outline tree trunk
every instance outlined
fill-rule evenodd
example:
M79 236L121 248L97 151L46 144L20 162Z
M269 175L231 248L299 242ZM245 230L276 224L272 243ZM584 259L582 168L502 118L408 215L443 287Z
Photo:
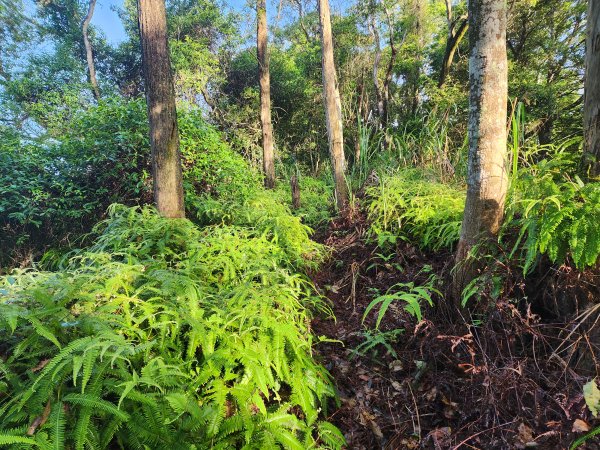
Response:
M262 131L263 163L263 168L265 176L265 186L270 189L274 188L275 182L274 153L273 146L273 134L271 114L270 85L269 60L268 51L268 38L266 8L266 0L257 0L257 52L259 72L260 96L260 116Z
M164 0L138 0L139 29L142 54L142 62L145 84L150 130L150 141L152 152L154 196L159 213L165 217L176 218L185 217L183 195L182 172L174 88L167 38L167 30L166 13Z
M94 64L92 47L88 35L88 30L90 22L92 18L96 2L96 0L90 0L88 12L82 24L82 31L86 53L87 64L88 66L90 83L92 87L92 91L94 96L96 100L99 100L100 94L96 76L95 68Z
M334 61L332 36L329 5L328 0L319 0L320 27L322 47L322 72L324 96L325 112L328 135L330 154L335 187L336 206L341 211L348 203L348 190L345 178L345 163L341 105L340 97L337 85Z
M506 0L471 0L469 4L470 52L469 70L470 76L470 102L468 127L469 147L467 185L467 195L461 234L457 250L454 289L455 297L460 298L461 291L477 274L477 263L466 259L474 245L491 240L496 236L501 225L508 182L506 166L507 145L506 140L507 89L506 16Z
M450 29L448 39L438 82L438 87L441 88L445 83L450 71L453 61L454 55L460 44L468 29L468 19L464 18L457 30L453 24Z
M589 0L588 5L587 28L586 53L585 92L584 109L584 164L592 176L600 176L600 0Z
M300 208L301 204L300 190L298 178L296 175L292 175L290 179L291 192L292 200L292 207L296 210Z

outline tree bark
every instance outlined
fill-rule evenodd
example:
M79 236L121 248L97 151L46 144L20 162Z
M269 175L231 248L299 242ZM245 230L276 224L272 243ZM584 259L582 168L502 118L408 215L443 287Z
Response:
M167 37L166 13L164 0L138 0L138 21L142 54L142 62L145 84L150 130L150 141L152 152L154 196L157 208L160 214L169 218L185 217L183 193L181 160L174 87Z
M319 0L320 29L322 48L322 72L324 96L325 111L330 153L335 189L336 206L341 211L348 203L348 190L345 178L345 164L341 103L338 87L334 61L330 11L328 0Z
M508 182L506 163L507 146L506 137L507 95L506 10L506 0L471 0L469 4L470 52L469 70L470 76L469 121L468 126L469 148L467 184L467 195L461 234L457 250L454 289L455 296L459 299L463 288L476 276L478 267L477 262L467 258L470 251L476 244L492 240L497 234L501 225Z
M600 176L600 0L588 0L586 52L586 58L584 114L584 149L583 162L585 167L589 172L591 176Z
M86 51L86 57L89 73L90 85L91 83L93 95L97 101L100 97L99 87L97 82L92 47L88 35L88 30L90 22L92 18L96 2L96 0L90 0L88 12L82 24L82 31L84 43Z
M259 72L260 98L260 116L262 132L263 162L263 168L265 176L265 186L270 189L274 188L275 184L275 178L273 132L271 114L270 85L267 21L266 12L266 0L257 0L257 53Z

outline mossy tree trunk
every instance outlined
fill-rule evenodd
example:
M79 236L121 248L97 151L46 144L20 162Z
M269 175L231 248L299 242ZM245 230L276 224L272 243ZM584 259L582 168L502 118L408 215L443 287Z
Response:
M497 234L502 222L505 200L508 184L506 161L507 147L507 132L506 128L507 106L506 4L506 0L471 0L469 4L469 26L470 52L469 71L470 85L468 133L469 145L467 187L467 196L461 234L457 250L454 289L455 296L459 298L463 288L477 275L477 262L466 258L476 244L490 242Z
M185 217L182 178L182 172L174 88L167 37L166 9L164 0L138 0L138 21L142 54L142 61L150 129L150 141L152 154L154 197L159 214L169 218Z
M263 163L263 167L265 178L265 186L272 189L275 184L274 150L272 121L271 114L270 83L268 45L268 35L266 11L266 0L257 0L257 53L259 72L260 98L260 116L262 132Z
M330 11L328 0L319 0L320 29L322 48L322 72L325 112L329 145L335 189L336 206L340 211L348 204L348 190L345 178L345 169L346 165L343 145L344 145L342 120L341 103L338 87L334 61Z

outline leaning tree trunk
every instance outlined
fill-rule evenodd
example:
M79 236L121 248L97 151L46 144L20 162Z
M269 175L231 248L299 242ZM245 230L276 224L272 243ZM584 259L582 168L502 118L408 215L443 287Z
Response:
M265 186L272 189L275 184L274 151L273 148L273 132L271 116L270 83L268 47L268 38L266 8L266 0L257 0L257 52L259 72L260 96L260 116L262 131L263 163L263 167L265 176Z
M181 161L174 88L167 37L166 9L164 0L138 0L139 29L142 52L142 62L145 84L150 130L150 141L152 152L154 196L159 213L165 217L176 218L185 216L183 194Z
M502 220L508 181L506 168L507 66L506 39L506 0L470 0L469 6L470 52L469 70L470 76L470 100L468 131L469 143L467 186L467 195L461 234L457 250L454 289L455 296L459 299L463 288L476 276L477 264L467 257L474 245L491 240L497 235Z
M97 82L95 69L93 57L93 53L91 44L89 40L88 31L89 25L92 18L96 2L96 0L90 0L88 12L82 24L82 31L86 53L86 57L89 73L90 85L91 83L93 95L97 101L100 97L99 87Z
M600 176L600 0L588 0L586 55L585 92L584 113L584 164L592 176Z
M341 211L348 203L348 190L345 178L345 160L343 144L343 129L342 124L341 101L337 85L333 51L333 47L329 5L328 0L319 0L319 9L322 50L322 72L324 96L325 112L328 135L330 154L335 187L336 206Z

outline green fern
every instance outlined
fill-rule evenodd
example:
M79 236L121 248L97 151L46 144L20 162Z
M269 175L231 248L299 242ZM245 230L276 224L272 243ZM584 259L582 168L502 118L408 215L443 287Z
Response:
M0 279L0 324L0 338L7 349L0 367L0 382L6 386L0 401L0 434L8 443L37 445L43 448L107 449L117 446L125 448L260 448L297 447L307 442L317 449L317 422L329 399L336 396L328 373L311 358L312 338L307 325L311 308L323 308L306 277L295 271L297 254L290 241L283 245L273 229L257 234L256 230L231 226L198 228L187 220L172 221L161 218L150 208L112 207L110 218L96 229L100 235L88 249L72 254L59 272L21 272ZM48 419L37 427L33 439L25 435L27 428L42 415L48 401L53 407Z

